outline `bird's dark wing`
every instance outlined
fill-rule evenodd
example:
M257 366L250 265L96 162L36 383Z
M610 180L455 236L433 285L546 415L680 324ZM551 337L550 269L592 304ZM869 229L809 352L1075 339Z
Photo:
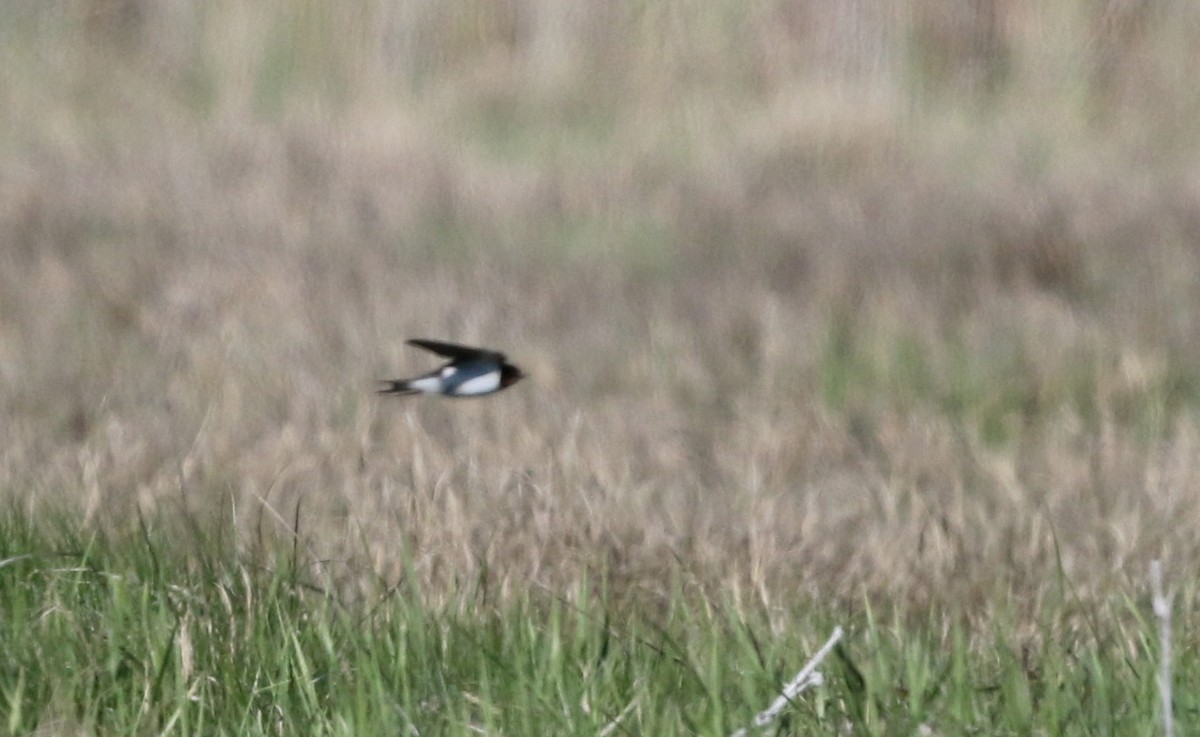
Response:
M424 349L445 357L457 360L490 360L500 362L506 361L503 353L490 350L442 342L424 339L410 339L406 343Z

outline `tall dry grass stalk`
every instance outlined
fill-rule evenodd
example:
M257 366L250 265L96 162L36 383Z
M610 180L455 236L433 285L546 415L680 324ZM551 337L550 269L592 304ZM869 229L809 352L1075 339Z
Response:
M31 510L66 501L91 525L136 525L135 511L226 526L248 553L298 537L322 578L344 588L416 576L432 596L469 584L499 596L520 586L555 586L600 571L622 592L653 597L684 585L771 607L813 594L971 607L1003 597L1030 608L1068 583L1082 595L1099 595L1155 555L1183 570L1198 552L1200 265L1194 83L1181 78L1200 24L1190 3L1122 4L979 2L949 18L936 2L693 4L490 2L217 3L66 0L4 7L0 94L0 490ZM401 342L419 335L505 348L533 378L485 402L385 401L372 396L373 380L428 365Z

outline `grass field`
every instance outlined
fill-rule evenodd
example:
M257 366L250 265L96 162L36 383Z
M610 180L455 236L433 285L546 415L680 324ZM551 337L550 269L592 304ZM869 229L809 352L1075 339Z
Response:
M787 710L775 734L1148 734L1162 729L1156 680L1159 650L1146 570L1161 559L1175 598L1176 716L1181 735L1198 723L1194 576L1200 546L1200 89L1193 81L1200 10L1181 0L1035 3L1028 0L551 2L48 0L0 6L0 695L0 728L12 734L373 734L731 734L767 705L837 625L847 632L819 687ZM428 369L430 358L403 346L413 336L503 348L531 378L483 402L379 399L374 381Z
M156 534L119 542L60 529L54 533L11 522L2 530L5 567L0 582L4 619L0 679L8 734L583 734L726 735L748 725L839 620L849 627L846 641L824 665L825 685L800 697L768 734L1144 734L1157 722L1156 633L1141 604L1131 598L1092 606L1067 596L1041 607L1041 620L1018 620L1006 606L992 607L990 629L974 634L939 615L906 622L863 608L853 614L813 605L750 609L728 596L695 597L682 576L666 583L667 594L654 607L623 605L600 579L582 579L564 590L532 585L499 600L483 580L461 584L448 606L430 607L412 577L393 587L379 582L369 605L348 604L314 586L288 554L273 568L255 566L215 537L183 550ZM1179 718L1194 723L1200 679L1193 652L1185 654L1175 675ZM1069 611L1079 615L1085 626L1072 626Z

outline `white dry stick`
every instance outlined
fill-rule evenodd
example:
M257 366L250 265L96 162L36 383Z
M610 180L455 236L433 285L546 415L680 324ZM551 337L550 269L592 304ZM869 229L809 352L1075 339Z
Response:
M636 706L638 697L635 695L629 704L624 708L620 714L603 728L598 732L599 737L608 737L619 728L622 721Z
M815 669L828 655L843 635L843 629L837 625L827 641L797 674L794 679L785 686L783 691L767 709L757 714L752 725L760 730L774 721L789 703L807 687L823 684L823 677ZM742 728L733 733L730 737L745 737L748 733L748 728Z
M1156 559L1151 562L1150 569L1153 594L1153 610L1159 622L1160 636L1160 660L1159 687L1162 705L1164 732L1165 737L1174 737L1172 698L1172 682L1171 617L1172 597L1164 592L1161 561Z
M22 554L5 559L0 562L0 568L1 568L33 558L33 554Z

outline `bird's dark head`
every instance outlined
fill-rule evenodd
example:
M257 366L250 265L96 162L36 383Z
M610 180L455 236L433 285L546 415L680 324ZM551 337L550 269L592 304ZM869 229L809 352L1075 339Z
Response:
M525 378L525 374L516 366L508 363L504 363L501 368L501 388L508 387Z

